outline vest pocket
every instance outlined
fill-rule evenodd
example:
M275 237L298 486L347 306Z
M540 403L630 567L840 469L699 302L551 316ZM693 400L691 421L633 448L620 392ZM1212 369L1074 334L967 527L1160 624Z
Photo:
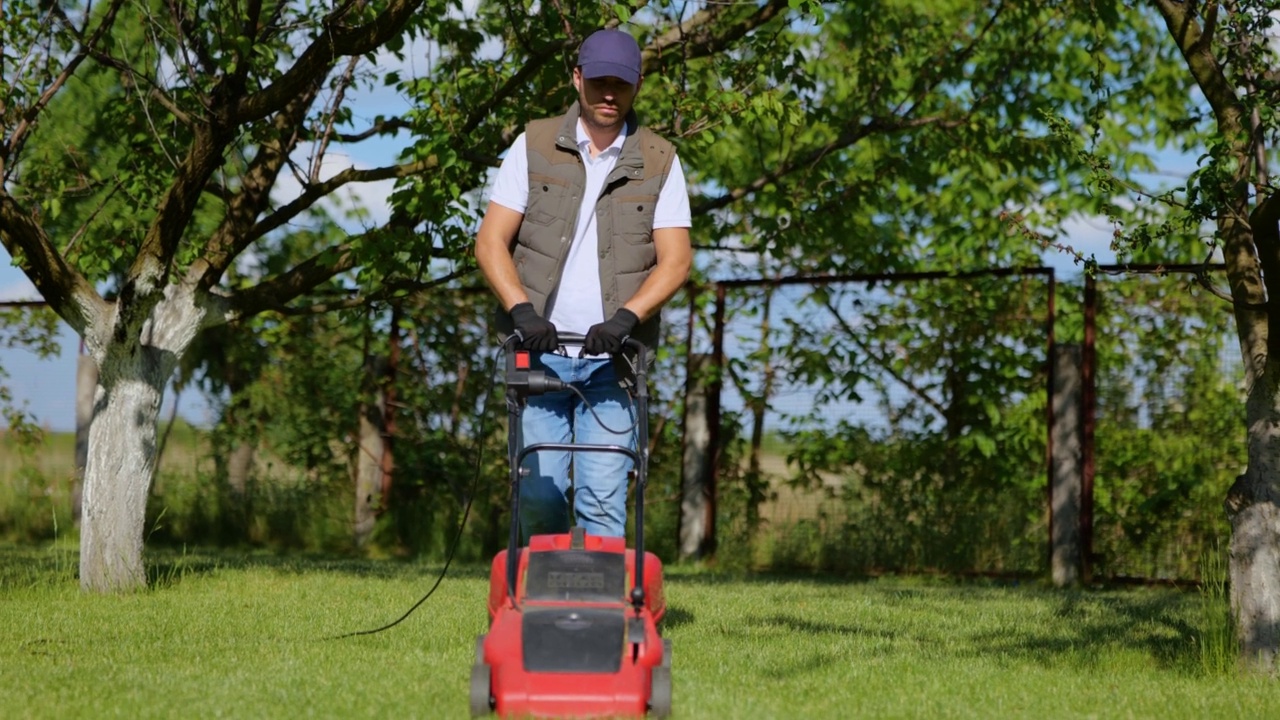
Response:
M613 219L614 224L613 231L614 235L633 245L651 243L657 197L652 195L615 196L613 203L614 214Z
M564 179L542 174L529 173L529 191L524 220L539 226L548 226L559 220L563 221L561 206L563 205L569 184Z

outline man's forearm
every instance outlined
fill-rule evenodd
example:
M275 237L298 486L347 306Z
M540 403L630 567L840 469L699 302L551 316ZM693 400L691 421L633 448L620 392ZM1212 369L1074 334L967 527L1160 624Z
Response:
M528 299L511 256L511 244L523 218L522 214L491 202L477 234L475 249L476 262L487 282L506 310Z
M484 243L478 243L476 251L477 262L487 283L498 298L504 309L508 310L515 305L529 300L510 257L503 249L497 252L485 249Z
M635 314L641 321L645 321L657 313L687 282L691 266L691 253L669 253L662 257L649 276L633 296L622 306Z

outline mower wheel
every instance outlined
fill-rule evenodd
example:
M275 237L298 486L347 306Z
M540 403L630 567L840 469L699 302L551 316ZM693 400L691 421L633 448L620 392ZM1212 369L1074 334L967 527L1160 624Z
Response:
M661 662L661 667L670 668L672 664L672 643L670 639L662 639L663 650L663 654Z
M476 663L472 668L470 688L470 710L473 717L487 716L492 710L493 706L490 692L491 684L490 667L484 663Z
M479 664L484 663L484 643L486 638L486 634L482 634L477 637L475 645L475 654L474 663Z
M649 706L649 714L655 718L667 718L672 712L672 685L670 668L664 665L660 665L652 670Z

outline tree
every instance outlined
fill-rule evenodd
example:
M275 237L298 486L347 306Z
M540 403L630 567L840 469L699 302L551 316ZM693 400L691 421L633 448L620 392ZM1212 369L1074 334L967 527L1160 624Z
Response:
M713 76L690 75L689 85L727 109L711 144L692 137L686 145L691 165L711 175L706 194L694 200L696 231L708 275L756 275L755 258L766 257L764 274L950 272L1037 265L1045 248L1070 246L1061 228L1072 215L1098 212L1103 202L1088 192L1089 163L1050 133L1046 117L1061 115L1098 130L1092 141L1118 170L1147 171L1153 167L1144 148L1154 107L1180 97L1186 82L1157 63L1159 32L1123 3L945 1L831 3L820 27L798 27L768 40L790 48L773 63L752 69L773 92L756 95L749 104L718 95ZM962 453L966 462L939 463L938 484L959 487L978 478L1007 487L1022 479L1024 497L1038 478L992 460L990 447L1024 439L1037 416L1028 409L1000 420L987 408L1005 408L1031 380L1009 356L1035 340L996 328L968 328L963 314L936 310L1001 303L1001 282L939 283L877 290L901 295L907 309L897 316L866 303L829 313L821 305L795 329L772 323L773 340L735 338L738 348L771 347L775 373L852 398L870 378L896 375L894 387L909 386L916 399L910 421L939 420L951 435L935 450ZM867 443L853 429L821 427L795 447L800 471L812 457L842 462L865 451ZM749 363L730 357L726 378L746 401L767 404L769 388L760 380L761 357ZM745 292L729 302L728 314L760 312L766 301L744 299ZM893 491L920 494L893 502L928 501L914 484L900 484ZM917 473L926 454L914 449L900 453ZM1039 233L1011 233L1013 214ZM747 475L743 495L760 498L759 483ZM921 347L929 336L938 336L937 349ZM1105 92L1118 102L1104 109Z
M155 6L114 0L93 5L5 4L4 76L0 88L0 240L52 308L81 336L100 370L86 473L80 561L81 587L96 591L128 589L146 582L142 555L144 507L155 469L156 419L166 383L200 331L267 312L299 313L356 307L428 289L466 271L468 197L496 158L467 148L501 148L524 119L564 108L568 54L586 33L648 4L580 3L526 17L526 3L483 2L470 14L450 0L388 0L340 3L326 14L309 3L175 1ZM711 6L688 15L659 3L644 31L646 69L656 71L696 58L718 55L730 64L755 62L750 48L730 59L726 52L759 27L782 23L794 3L772 0L763 4ZM76 87L95 68L116 77L113 124L128 161L105 167L86 162L42 166L23 152L52 127L56 97ZM391 220L369 225L287 268L230 281L231 273L286 239L290 225L325 215L324 200L347 186L399 179ZM326 171L335 143L400 137L401 161L383 167ZM352 103L357 91L383 83L393 87L414 103L403 117L373 119L364 128ZM65 204L103 193L127 196L130 214L90 212L71 234L51 230ZM430 70L416 76L379 69L376 60L402 59L412 40L430 42L435 54ZM128 26L145 28L153 44L147 53L127 54L115 35ZM706 117L706 103L686 95L678 107L696 124ZM479 51L486 38L501 38L503 50L495 59ZM193 220L206 212L217 221L203 232ZM427 219L438 232L416 232ZM302 189L283 189L291 177Z
M1121 227L1120 236L1127 247L1143 247L1154 233L1198 232L1203 225L1209 226L1205 254L1220 252L1226 268L1228 290L1219 293L1230 300L1244 369L1247 466L1224 499L1231 530L1229 571L1232 604L1245 664L1259 671L1274 672L1280 659L1280 606L1277 602L1280 574L1280 318L1271 303L1280 291L1280 200L1269 172L1280 122L1274 110L1280 100L1280 67L1274 44L1274 2L1188 2L1153 0L1154 25L1166 31L1166 45L1181 55L1168 66L1181 69L1198 90L1160 114L1160 139L1193 148L1202 142L1205 153L1185 185L1156 197L1166 214L1158 222Z

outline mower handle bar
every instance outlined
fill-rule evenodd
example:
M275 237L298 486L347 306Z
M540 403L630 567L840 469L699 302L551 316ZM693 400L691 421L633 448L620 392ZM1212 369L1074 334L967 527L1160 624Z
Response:
M636 360L634 366L639 433L638 450L619 445L600 445L565 443L541 443L525 446L518 439L519 416L522 412L522 401L508 402L511 419L508 447L508 457L510 462L512 519L509 538L507 562L508 594L514 600L517 580L518 520L520 468L528 454L543 450L578 452L607 452L624 454L633 460L637 483L635 563L635 571L630 599L637 612L644 603L644 510L643 493L647 484L648 466L647 453L642 452L648 445L648 392L646 376L648 349L643 343L631 337L625 337L622 341L623 347L635 350ZM579 333L557 332L557 344L582 347L586 337ZM522 341L522 337L517 333L514 337Z
M541 451L588 452L617 453L629 456L638 469L640 465L640 455L630 448L619 445L611 445L564 443L538 443L523 447L517 455L517 466L522 465L524 460L529 455Z
M581 348L585 343L585 335L580 333L562 332L557 332L557 341L558 345L567 345ZM623 338L622 343L624 347L629 348L635 351L640 362L638 364L642 369L647 355L647 348L643 343L629 336ZM517 333L516 337L522 339Z

